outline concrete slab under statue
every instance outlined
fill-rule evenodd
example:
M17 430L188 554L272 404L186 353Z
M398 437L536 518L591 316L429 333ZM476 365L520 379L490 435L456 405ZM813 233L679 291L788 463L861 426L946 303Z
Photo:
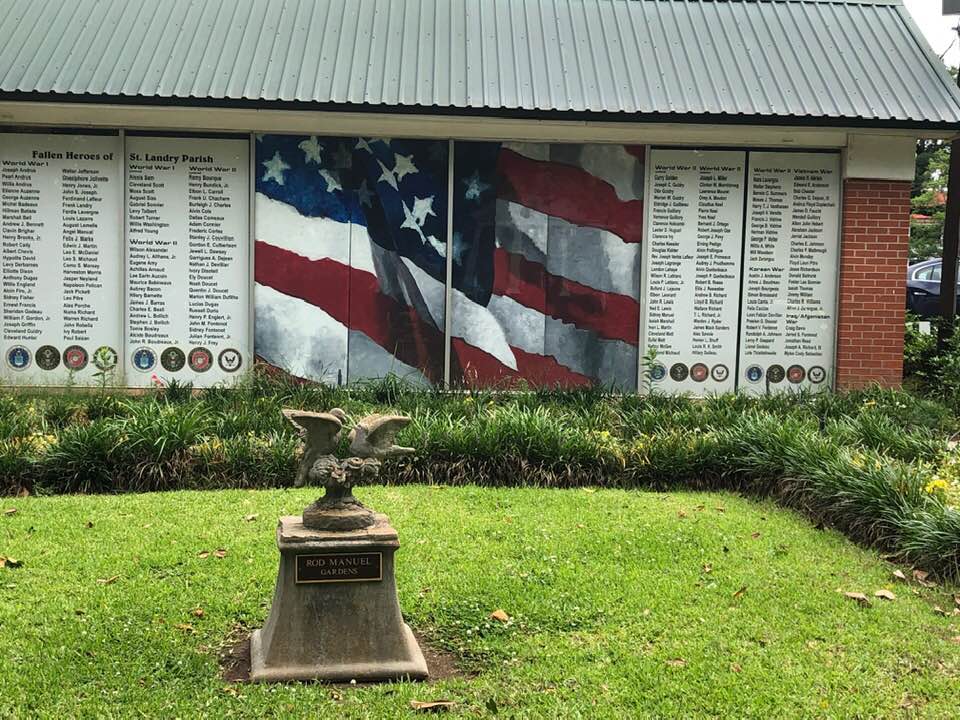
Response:
M394 444L396 433L410 421L407 417L375 414L360 421L349 435L351 457L340 461L334 454L346 414L335 408L326 414L284 409L284 414L301 432L305 445L295 485L316 484L324 486L326 494L304 510L303 515L280 517L276 539L281 558L273 603L265 627L252 633L250 679L255 682L311 680L334 682L423 679L428 675L426 661L410 628L403 621L396 592L395 554L400 542L387 517L363 506L352 494L352 487L377 481L381 460L414 451Z

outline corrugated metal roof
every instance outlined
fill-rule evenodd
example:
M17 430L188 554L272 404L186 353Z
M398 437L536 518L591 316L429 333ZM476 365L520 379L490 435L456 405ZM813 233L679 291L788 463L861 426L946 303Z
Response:
M0 92L52 94L298 102L520 111L571 111L659 115L732 115L847 119L936 124L960 122L960 94L898 0L61 0L0 0Z

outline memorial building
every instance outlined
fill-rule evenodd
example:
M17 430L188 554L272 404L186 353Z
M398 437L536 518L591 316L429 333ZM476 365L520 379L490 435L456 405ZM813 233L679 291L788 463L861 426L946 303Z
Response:
M898 384L901 379L910 193L917 138L952 138L960 128L960 92L897 0L86 0L0 0L0 269L3 289L0 382L10 385L108 384L135 388L176 380L200 387L232 382L258 362L299 377L337 384L395 373L427 385L603 385L623 391L764 392Z

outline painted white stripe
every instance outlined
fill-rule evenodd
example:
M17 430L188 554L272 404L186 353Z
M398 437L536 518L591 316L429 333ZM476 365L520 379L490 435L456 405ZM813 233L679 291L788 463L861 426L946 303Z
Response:
M551 145L547 143L519 142L504 142L502 147L530 159L545 162L550 161L550 151Z
M302 300L284 294L270 287L256 283L254 287L255 309L255 352L272 364L302 378L335 384L340 380L345 383L347 374L347 328L321 309Z
M624 242L618 235L596 228L579 226L513 202L497 200L497 244L509 252L523 255L527 260L545 265L546 271L601 291L621 294L635 299L639 298L639 284L641 249L639 244Z
M604 384L614 383L621 387L634 387L636 382L637 347L624 342L600 338L590 331L581 329L570 323L545 315L506 296L492 295L488 308L509 345L529 353L553 356L557 361L575 372L598 378ZM460 309L454 304L454 322Z
M425 386L431 386L430 381L424 376L420 370L398 360L393 354L376 343L364 333L356 330L349 330L349 346L348 379L350 383L360 380L381 378L390 373L397 375L412 383Z
M256 352L268 362L298 377L333 384L363 379L383 377L390 371L415 383L430 385L428 381L419 370L400 361L360 331L350 330L318 307L260 284L255 284L256 310ZM349 365L347 360L349 343Z
M309 218L298 213L294 207L257 193L256 198L256 239L295 253L311 260L332 259L345 264L349 264L351 230L353 225L325 218Z
M636 368L636 348L619 341L603 339L505 297L494 295L488 308L477 304L457 289L452 290L452 335L487 352L512 370L517 368L511 345L530 353L551 355L572 370L624 385ZM444 286L409 260L381 248L370 240L365 226L299 215L293 208L258 194L257 239L312 260L329 258L382 278L380 288L400 301L415 308L438 328L443 328ZM636 296L635 266L639 259L638 248L607 232L591 228L581 228L518 205L504 202L497 209L518 232L512 235L502 232L504 248L543 263L549 225L549 249L546 270L600 290ZM336 383L338 370L346 378L347 328L317 307L264 286L256 285L256 350L264 359L302 377ZM371 366L388 367L393 358L384 349L384 357L371 361ZM596 239L585 248L576 246L578 232ZM618 368L632 357L632 370L623 373ZM582 249L594 266L578 260ZM388 266L399 261L408 275ZM569 253L558 249L570 245Z
M476 303L459 290L453 289L451 295L452 328L451 335L483 350L511 369L517 370L516 360L512 351L500 319L493 314L489 308ZM443 308L445 285L433 278L409 260L404 259L405 264L416 281L429 306Z
M382 248L371 241L365 226L342 223L323 218L306 218L294 212L295 218L286 217L287 224L276 234L258 232L258 240L285 249L312 260L329 258L376 276L383 292L414 308L438 328L443 328L444 296L444 285L410 261ZM457 290L453 290L453 296L461 301L458 313L453 316L452 335L486 351L510 368L516 369L516 360L502 331L488 309L475 303ZM307 236L314 232L307 227L312 224L323 225L329 237L349 237L350 262L332 257L325 249L323 242L313 242L307 249L288 239ZM310 364L293 357L290 362L299 362L298 367L309 368ZM264 328L263 338L270 338L272 324ZM261 312L258 298L257 323L261 323ZM338 367L346 368L345 359L338 362ZM325 237L321 231L314 236L321 240ZM312 255L301 254L297 249L304 249ZM280 365L293 372L291 364ZM265 288L287 299L292 299L268 288ZM399 262L401 268L387 266ZM272 317L265 309L262 317ZM287 349L286 354L298 354ZM260 332L258 327L257 336L259 345Z

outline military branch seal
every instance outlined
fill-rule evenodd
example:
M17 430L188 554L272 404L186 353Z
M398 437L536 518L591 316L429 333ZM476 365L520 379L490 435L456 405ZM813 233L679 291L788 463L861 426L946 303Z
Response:
M766 375L767 379L770 383L777 384L783 381L785 377L785 371L782 365L774 364L767 368Z
M25 347L21 345L17 345L10 348L7 352L6 358L9 366L16 371L22 371L31 365L31 355L29 350Z
M63 363L68 370L75 371L83 370L87 366L89 358L87 351L82 347L77 345L73 345L66 348L63 353Z
M242 366L242 356L240 352L232 348L226 348L221 351L218 356L218 366L225 372L232 373L237 371Z
M209 350L204 347L196 347L189 352L188 359L189 367L195 372L201 373L209 370L213 362L213 357Z
M171 372L176 372L182 369L186 363L186 358L184 352L175 346L171 346L164 349L160 356L160 362L164 370Z
M61 361L59 349L51 345L42 345L36 352L36 360L37 364L42 370L49 371L58 367Z
M690 378L696 382L704 382L709 375L709 369L704 363L695 363L690 369Z
M143 347L136 350L132 356L132 362L134 369L143 372L150 372L156 365L157 360L155 352L148 347Z
M98 369L105 372L111 370L116 367L118 360L118 354L114 349L108 346L101 346L93 353L93 363Z

